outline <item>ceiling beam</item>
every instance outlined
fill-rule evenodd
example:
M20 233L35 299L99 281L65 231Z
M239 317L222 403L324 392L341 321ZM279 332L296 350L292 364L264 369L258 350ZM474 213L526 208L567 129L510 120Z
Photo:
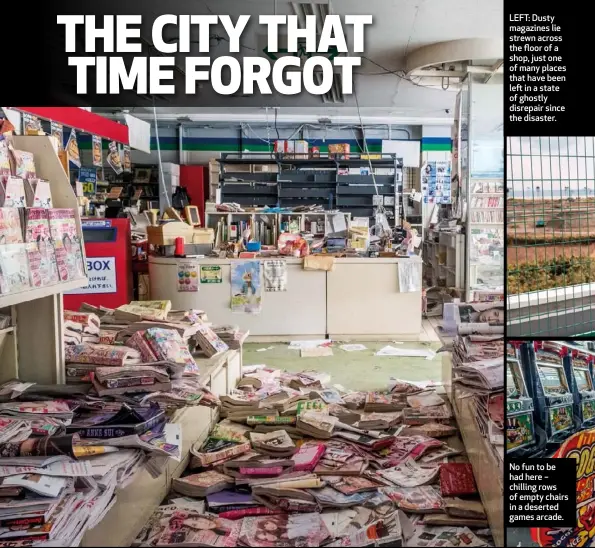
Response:
M483 83L487 84L496 73L502 69L503 71L503 61L502 59L497 61L493 66L492 64L491 70L487 75Z

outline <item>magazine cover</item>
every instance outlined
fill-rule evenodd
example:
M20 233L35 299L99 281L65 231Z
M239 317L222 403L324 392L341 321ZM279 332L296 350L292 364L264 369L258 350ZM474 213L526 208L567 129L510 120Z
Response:
M61 281L66 281L80 278L85 276L85 268L83 263L81 242L78 236L74 212L72 209L58 209L54 208L48 210L48 217L50 229L50 233L54 243L55 252L59 275Z
M97 167L103 167L102 152L102 141L101 137L97 135L92 135L92 147L93 161L93 165Z
M287 547L306 546L317 547L331 535L319 514L315 513L306 514L280 515L253 517L245 518L242 523L240 535L240 542L250 547Z
M6 141L0 141L0 185L4 184L8 179L11 174L11 169L9 151Z
M260 261L233 261L231 265L231 306L232 312L239 313L258 314L261 310L261 295L262 291L261 280L261 266Z
M123 173L123 168L119 150L118 145L114 140L109 143L109 151L107 157L107 161L117 175Z
M8 244L0 246L0 294L14 293L25 290L31 287L29 279L29 270L27 252L24 244Z
M98 365L117 366L132 365L140 362L140 353L136 350L126 346L119 347L106 345L96 345L83 344L79 345L67 345L65 348L65 359L66 363L94 364Z
M64 150L63 135L63 125L60 123L52 121L50 124L50 134L56 139L58 146L58 150L60 151Z
M237 546L241 526L241 522L221 519L216 516L195 512L191 510L180 509L173 512L166 524L165 530L156 541L156 546L167 546L171 545L182 546L210 546L231 548Z
M80 168L81 164L80 153L75 129L72 127L68 141L66 145L66 150L68 155L68 159L76 166Z
M439 474L440 468L437 466L419 466L413 459L408 459L395 467L376 472L385 479L398 486L403 487L416 487L429 484L435 481Z
M23 238L19 209L12 207L2 207L0 210L0 244L8 244L23 243Z
M54 248L49 240L40 239L39 242L33 242L25 244L29 263L29 270L31 287L37 288L55 284L59 282L57 266Z

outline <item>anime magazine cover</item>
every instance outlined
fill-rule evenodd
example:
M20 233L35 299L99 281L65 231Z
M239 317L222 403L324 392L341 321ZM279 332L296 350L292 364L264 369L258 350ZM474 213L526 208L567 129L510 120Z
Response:
M258 314L261 310L261 297L262 293L261 276L261 266L260 261L233 261L231 267L231 304L232 312L239 313Z

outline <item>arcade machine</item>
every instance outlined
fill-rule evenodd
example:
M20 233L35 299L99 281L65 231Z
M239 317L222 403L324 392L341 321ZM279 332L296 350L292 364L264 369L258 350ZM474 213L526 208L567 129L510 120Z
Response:
M570 383L573 395L574 411L575 418L577 419L577 430L582 430L595 427L595 390L591 371L592 363L595 359L593 355L573 348L564 359L564 364L567 378Z
M533 352L527 353L529 367L533 367L536 374L533 379L534 385L533 397L535 409L535 422L545 431L546 441L546 456L550 455L567 438L576 431L573 410L573 396L564 370L563 359L566 352L566 347L550 341L534 341L533 346Z
M533 401L529 394L523 373L520 358L522 342L507 342L506 351L506 388L507 392L506 405L506 453L516 456L529 456L536 448L536 438L534 424L534 415Z

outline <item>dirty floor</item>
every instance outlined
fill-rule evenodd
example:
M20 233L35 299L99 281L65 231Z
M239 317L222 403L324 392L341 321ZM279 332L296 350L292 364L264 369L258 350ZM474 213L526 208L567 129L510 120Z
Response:
M391 341L381 342L361 342L368 350L346 352L340 348L340 342L333 343L333 356L302 358L299 350L290 350L287 343L245 343L243 347L243 365L265 364L270 367L296 372L309 369L326 372L331 375L331 384L339 384L347 389L369 391L386 389L390 377L413 381L431 380L442 381L442 369L441 354L437 354L431 361L423 357L404 357L374 356L376 351L388 345L399 349L436 350L441 347L441 342L404 342L398 345ZM257 351L259 349L273 347L265 351ZM349 341L352 345L358 341Z

